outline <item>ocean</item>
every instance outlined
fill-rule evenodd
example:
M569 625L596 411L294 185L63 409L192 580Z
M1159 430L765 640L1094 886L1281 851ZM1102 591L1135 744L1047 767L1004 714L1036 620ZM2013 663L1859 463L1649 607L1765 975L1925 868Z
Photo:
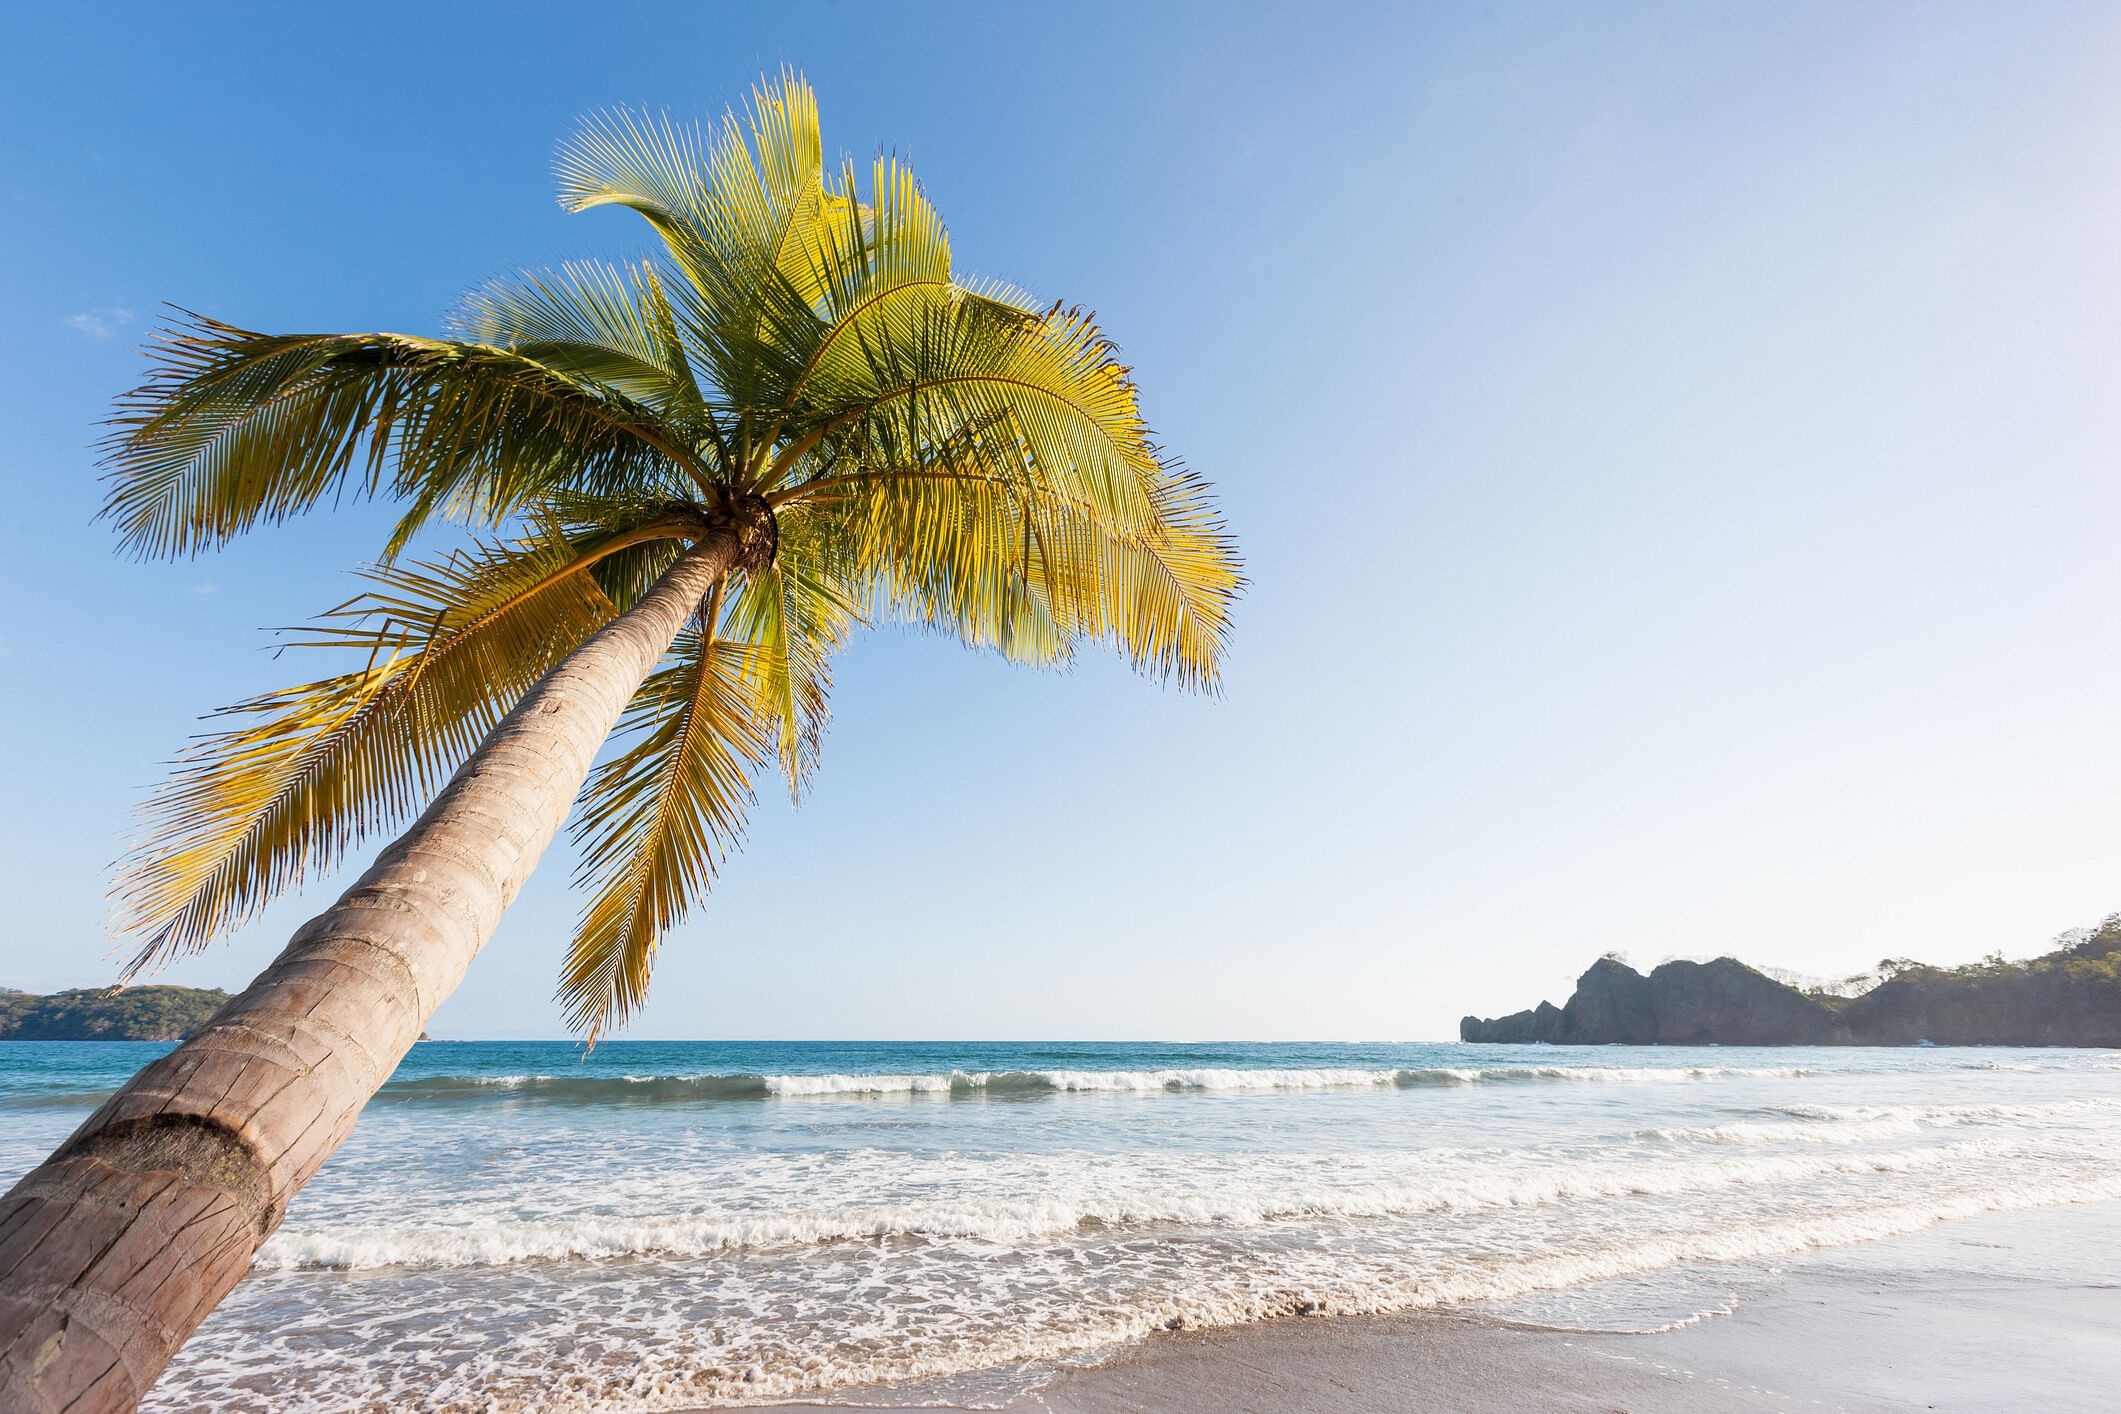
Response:
M913 1382L924 1401L989 1408L1139 1336L1282 1316L1450 1307L1497 1320L1585 1330L1655 1330L1735 1309L1789 1257L1979 1214L2121 1199L2121 1054L2076 1051L1491 1047L1432 1044L619 1043L582 1055L566 1043L427 1043L416 1047L257 1258L253 1272L183 1350L145 1408L161 1411L641 1411L822 1394L859 1399L863 1386ZM161 1045L0 1042L0 1176L12 1183Z

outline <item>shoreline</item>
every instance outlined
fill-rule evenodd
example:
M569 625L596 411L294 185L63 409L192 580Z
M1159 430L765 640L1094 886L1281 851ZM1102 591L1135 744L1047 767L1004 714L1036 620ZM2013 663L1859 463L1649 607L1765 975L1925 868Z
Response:
M1707 1408L1728 1411L1816 1410L1826 1414L2022 1410L2071 1414L2109 1409L2121 1374L2121 1347L2112 1342L2121 1306L2121 1201L1964 1219L1918 1233L1788 1258L1774 1281L1735 1311L1648 1333L1564 1330L1513 1323L1475 1308L1381 1316L1296 1318L1160 1336L1117 1350L1101 1363L1057 1371L1046 1383L1000 1407L1012 1414L1353 1414L1522 1414L1523 1410L1687 1414ZM847 1389L814 1401L717 1408L771 1408L782 1414L842 1414L853 1408L896 1414L956 1407L917 1386Z

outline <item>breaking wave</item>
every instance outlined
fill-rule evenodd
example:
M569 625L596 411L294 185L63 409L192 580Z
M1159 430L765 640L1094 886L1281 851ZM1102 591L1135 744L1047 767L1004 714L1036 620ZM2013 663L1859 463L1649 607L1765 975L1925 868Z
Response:
M1493 1067L1353 1068L1202 1068L1105 1071L1061 1070L887 1074L732 1074L607 1076L550 1074L492 1076L448 1075L390 1082L377 1096L382 1101L444 1101L526 1097L554 1103L644 1104L835 1097L839 1098L1023 1096L1080 1093L1149 1094L1165 1093L1389 1089L1554 1082L1638 1084L1681 1083L1732 1078L1796 1078L1814 1073L1806 1068L1497 1066Z
M1861 1154L1778 1156L1646 1166L1634 1160L1550 1165L1529 1170L1482 1164L1462 1172L1343 1183L1258 1181L1233 1172L1222 1185L1174 1191L1168 1184L1107 1184L1088 1194L1036 1197L970 1197L780 1213L706 1213L644 1217L599 1215L548 1221L497 1219L457 1225L374 1225L279 1233L257 1255L262 1269L489 1266L529 1260L600 1259L648 1254L693 1257L728 1251L897 1238L968 1239L1009 1245L1091 1229L1155 1226L1243 1228L1289 1219L1370 1219L1629 1198L1670 1197L1834 1178L1910 1173L2006 1153L2009 1140L1977 1140L1959 1144Z

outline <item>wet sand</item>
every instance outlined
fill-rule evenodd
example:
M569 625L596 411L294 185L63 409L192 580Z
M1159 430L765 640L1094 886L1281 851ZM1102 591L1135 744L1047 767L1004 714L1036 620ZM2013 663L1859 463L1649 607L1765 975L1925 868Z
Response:
M1808 1411L1871 1414L1906 1411L2109 1411L2121 1406L2121 1205L2101 1204L1960 1222L1901 1238L1790 1259L1778 1283L1734 1313L1647 1335L1521 1328L1469 1313L1293 1320L1152 1339L1096 1366L1060 1373L1047 1386L1008 1405L1011 1414L1535 1414L1545 1411L1668 1414L1696 1411ZM904 1411L938 1406L911 1389L842 1392L831 1403L774 1405L785 1414L843 1414L849 1407Z

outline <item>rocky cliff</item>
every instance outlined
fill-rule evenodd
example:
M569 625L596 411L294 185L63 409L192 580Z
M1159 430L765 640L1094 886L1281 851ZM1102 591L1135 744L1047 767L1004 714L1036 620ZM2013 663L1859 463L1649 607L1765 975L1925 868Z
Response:
M2042 957L2009 963L1998 957L1966 967L1945 969L1904 962L1893 964L1888 979L1855 1000L1796 990L1728 957L1705 963L1674 961L1659 966L1646 977L1615 957L1601 958L1584 973L1565 1007L1543 1002L1535 1009L1489 1020L1468 1016L1460 1024L1461 1041L1498 1043L1735 1045L1908 1044L2121 1046L2121 914L2085 936Z

